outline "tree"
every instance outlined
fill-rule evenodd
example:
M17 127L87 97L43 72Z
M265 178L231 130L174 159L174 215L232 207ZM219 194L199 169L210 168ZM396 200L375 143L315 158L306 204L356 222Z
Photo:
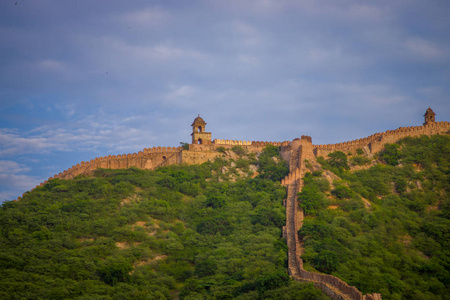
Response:
M180 144L183 150L189 150L189 143L184 142L180 142Z
M323 250L315 257L313 261L315 268L321 272L323 272L329 274L333 271L336 270L339 264L337 255L335 252L328 250Z
M195 269L194 274L199 277L211 276L214 275L217 269L217 264L215 261L210 259L206 259L206 260L200 262L195 265Z
M382 161L389 165L395 166L399 164L400 155L400 151L398 149L398 145L392 144L387 144L386 143L385 148L381 153L380 151L380 157Z
M259 167L258 171L260 174L260 178L269 179L275 181L279 181L285 177L289 173L289 169L287 163L282 159L280 155L279 148L272 145L267 145L263 150L259 156Z
M330 165L330 166L338 168L340 171L349 169L348 161L347 160L347 156L344 152L340 151L336 151L329 154L328 153L328 158L327 160Z
M299 206L304 210L305 214L311 215L316 213L318 209L326 207L327 203L326 199L320 191L319 188L313 185L306 185L299 194L298 201L299 199Z
M110 285L114 285L120 282L123 282L128 280L130 276L128 275L133 268L131 264L122 259L109 259L98 268L98 272L102 280L106 283Z

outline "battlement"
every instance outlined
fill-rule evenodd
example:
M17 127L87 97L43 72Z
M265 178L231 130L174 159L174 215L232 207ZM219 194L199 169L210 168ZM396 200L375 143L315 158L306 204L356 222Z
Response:
M132 167L143 169L153 169L160 166L180 163L179 160L178 154L181 153L182 147L153 147L151 148L146 148L136 153L112 155L94 158L89 161L83 161L49 178L35 187L36 188L44 185L49 181L53 179L72 179L81 174L90 175L94 170L99 168L112 169L124 169ZM27 193L25 193L16 200L19 200Z
M425 114L425 122L423 126L401 127L397 129L373 134L367 137L342 143L321 145L312 145L312 137L304 135L291 141L276 142L231 140L216 139L211 142L211 133L205 131L206 122L199 116L193 122L192 142L189 146L189 150L184 150L180 147L160 147L146 148L136 153L98 157L87 162L82 162L48 179L71 179L82 174L89 175L97 168L120 169L134 167L142 169L153 169L164 166L184 163L191 164L197 164L216 158L220 153L216 150L220 147L231 148L235 146L245 147L248 151L257 153L269 145L281 147L281 155L289 164L290 173L281 181L282 185L287 187L288 195L286 202L286 225L283 229L283 236L287 238L288 250L288 266L289 274L296 280L307 281L312 283L334 299L381 300L381 294L368 294L364 295L354 287L349 285L337 277L303 270L303 262L301 258L301 247L297 233L303 222L303 211L298 208L297 195L301 190L303 177L306 171L304 160L314 160L318 156L325 156L334 151L341 151L354 154L359 147L370 155L382 150L386 143L394 143L403 138L446 133L450 131L450 122L435 122L435 113L429 108ZM35 187L43 186L47 180Z
M264 147L268 145L271 145L279 147L284 145L285 146L286 146L290 143L287 141L282 142L264 141L249 141L235 140L231 140L215 139L212 144L219 145L230 145L249 146Z
M213 144L218 145L235 145L248 146L252 144L253 143L249 141L235 140L229 140L215 139L213 142Z
M442 121L444 122L436 122L421 126L417 126L401 127L397 129L373 134L365 138L334 144L318 145L314 145L314 152L316 156L325 156L334 151L339 151L355 153L358 148L365 149L365 151L371 154L381 151L386 143L394 143L399 140L406 137L415 137L423 135L429 135L445 133L450 130L450 122Z
M193 151L197 153L183 154L182 147L158 147L146 148L136 153L121 154L98 157L87 162L83 161L51 177L36 187L42 186L52 179L71 179L82 174L88 175L98 168L119 169L134 167L144 169L152 169L170 164L193 163L201 163L214 158L218 154L212 153L219 147L241 146L247 148L251 152L260 152L265 146L272 145L281 148L282 155L287 161L291 161L291 150L297 150L302 144L303 152L308 153L311 145L315 156L325 156L334 151L339 151L355 153L358 148L364 149L370 155L382 150L385 143L393 143L404 137L426 135L439 134L450 131L450 122L435 122L433 111L429 108L425 115L426 122L421 126L401 127L397 129L373 134L367 137L342 143L319 145L313 145L311 136L302 135L301 139L297 138L292 141L275 142L271 141L251 141L215 139L212 143L210 137L211 133L205 132L206 122L199 116L193 121L193 143L187 151ZM286 178L283 184L287 184L299 178L292 174L293 178Z

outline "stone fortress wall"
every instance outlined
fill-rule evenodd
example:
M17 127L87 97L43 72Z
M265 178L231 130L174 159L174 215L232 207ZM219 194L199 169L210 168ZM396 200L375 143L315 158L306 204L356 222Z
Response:
M281 146L287 146L289 143L289 141L279 142L258 141L251 141L231 140L215 139L213 142L214 145L221 146L229 146L227 145L234 146L236 145L241 146L247 146L260 147L260 146L264 147L268 145Z
M87 162L82 162L62 172L51 177L35 187L42 186L52 179L71 179L82 174L89 174L94 170L98 168L121 169L133 167L144 169L153 169L163 166L182 163L191 164L203 163L208 160L214 159L218 155L216 151L217 147L223 147L229 149L235 146L241 146L245 148L250 152L260 153L262 149L268 145L281 147L282 155L285 160L289 161L290 157L290 151L292 142L286 141L281 142L265 141L250 141L216 139L209 144L203 145L189 144L189 150L184 150L180 147L160 147L146 148L136 153L113 155L95 158ZM411 136L430 135L450 131L450 122L431 122L426 125L422 126L401 127L395 130L390 130L380 133L376 133L368 137L351 141L336 144L318 145L312 145L314 156L322 156L326 157L329 153L336 151L355 153L357 148L361 148L368 154L373 154L383 149L384 144L389 143L393 143L404 137ZM293 140L294 144L301 140L297 138ZM306 136L302 136L302 139L309 138Z
M315 156L322 156L326 157L329 153L336 151L341 151L347 153L356 153L356 149L361 148L368 154L373 154L382 150L385 143L394 143L399 140L406 137L417 137L423 135L432 135L447 132L450 128L450 122L435 122L421 126L400 127L400 128L394 130L390 130L380 133L376 133L368 137L351 141L336 144L320 145L314 145L314 152Z
M288 270L290 275L294 280L310 282L320 289L332 299L381 300L381 295L376 293L363 295L356 287L351 286L335 276L306 271L303 267L303 261L301 257L303 251L302 244L298 236L298 231L302 225L304 216L303 211L299 208L297 200L298 194L302 189L303 183L302 179L307 171L305 167L305 160L311 161L320 156L325 156L334 151L339 151L355 153L358 148L364 149L367 154L372 155L382 150L386 143L393 143L405 137L415 137L423 135L430 135L446 133L450 131L450 122L434 122L434 117L432 122L425 122L423 126L406 127L401 127L395 130L391 130L381 133L377 133L366 138L343 143L328 145L313 145L310 137L304 136L291 142L288 146L282 146L281 149L283 158L289 162L290 173L280 182L287 187L287 198L284 202L286 207L286 225L283 229L283 235L286 239L288 246Z
M286 224L283 228L283 236L287 239L288 249L288 268L290 276L295 280L311 282L330 297L334 299L381 300L381 294L368 294L364 295L354 287L334 276L307 271L303 269L303 262L301 258L303 250L297 233L303 222L303 211L298 207L297 196L302 188L302 179L306 172L305 160L313 161L319 156L326 156L333 151L342 151L346 153L355 153L358 148L363 149L368 155L372 155L382 150L386 143L393 143L402 138L446 133L450 131L450 122L434 122L434 113L430 107L425 115L425 122L423 126L401 127L397 129L374 134L365 138L342 143L325 145L313 145L311 136L303 136L290 142L286 141L281 142L226 140L217 139L213 141L207 140L200 144L193 143L189 145L189 150L184 150L180 147L158 147L148 148L137 153L102 157L94 159L88 162L82 162L50 178L70 179L82 174L89 174L96 169L100 168L119 169L134 167L142 169L154 169L163 166L181 164L199 164L213 159L222 154L216 150L221 147L228 149L238 146L245 148L250 152L259 153L268 145L273 145L281 148L281 155L289 164L290 172L280 183L287 187L288 196L285 201L286 211ZM208 137L210 133L202 131L196 132L197 126L201 123L203 131L205 123L199 115L198 119L202 122L192 124L195 134ZM46 181L36 187L44 185ZM197 140L194 135L193 140Z
M286 214L286 225L283 229L283 235L286 239L288 247L288 270L291 277L295 280L313 283L316 287L321 289L328 296L333 299L381 300L381 294L368 294L364 295L355 287L349 285L335 276L306 271L303 267L303 262L301 258L303 250L298 234L298 230L302 227L304 214L302 210L299 208L297 200L298 194L301 190L303 185L302 179L307 170L305 167L305 160L315 159L314 148L311 142L311 138L303 135L301 140L295 140L287 147L283 150L289 153L289 165L290 173L282 181L282 185L287 186L287 199L285 200Z
M72 179L79 175L88 175L98 168L113 169L126 169L131 167L135 167L141 169L154 169L163 166L177 164L181 164L181 147L154 147L152 148L146 148L139 152L120 155L110 155L102 157L98 157L89 161L83 161L62 172L51 177L47 180L36 186L36 188L45 185L49 180L56 179ZM17 200L21 200L20 196Z

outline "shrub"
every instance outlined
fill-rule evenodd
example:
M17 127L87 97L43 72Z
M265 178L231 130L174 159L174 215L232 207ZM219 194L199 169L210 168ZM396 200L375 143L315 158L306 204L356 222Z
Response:
M236 145L237 146L233 146L231 149L234 153L240 156L244 155L247 151L243 147Z
M123 282L128 280L130 276L128 275L133 268L131 264L122 259L109 259L101 265L98 269L98 273L101 278L105 283L110 285L114 285L120 282Z
M216 148L216 151L221 153L225 153L226 152L226 148L222 146L220 146Z
M299 194L298 201L299 199L299 206L304 210L305 214L311 215L316 213L318 209L326 207L328 202L327 200L316 186L310 185L306 185Z
M335 167L342 171L343 170L348 170L349 168L347 159L347 155L344 152L340 151L336 151L329 154L328 153L328 158L327 160L330 166Z
M313 260L314 267L321 272L329 274L331 274L332 271L336 270L339 264L337 255L335 252L328 250L324 250L319 253Z
M384 150L380 152L379 156L382 161L389 165L395 166L399 164L400 155L400 151L398 149L399 146L395 144L386 144Z
M269 179L275 181L279 181L285 177L289 172L289 168L287 163L281 157L279 152L279 148L272 145L267 145L263 150L259 156L259 168L258 172L260 173L260 178Z
M181 142L180 143L180 144L183 150L189 150L189 143Z
M348 187L341 185L339 186L338 186L334 189L330 193L340 199L348 199L352 197L353 193Z
M211 276L214 275L217 269L217 265L215 261L213 260L207 259L205 260L200 262L195 265L195 269L194 274L199 277Z
M244 159L240 158L238 159L237 159L236 163L236 167L239 168L245 168L249 167L250 163L249 160Z
M351 159L351 164L354 165L365 165L371 162L371 159L367 157L363 156L356 156Z

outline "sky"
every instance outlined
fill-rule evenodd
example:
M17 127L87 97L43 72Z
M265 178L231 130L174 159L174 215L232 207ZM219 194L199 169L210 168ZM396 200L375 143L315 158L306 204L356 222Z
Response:
M446 0L237 0L146 1L76 0L1 0L0 5L0 202L14 199L48 178L80 162L102 156L137 152L152 146L179 146L181 142L190 142L191 123L198 114L207 122L206 129L214 138L253 141L289 141L302 135L310 135L314 144L339 143L404 126L421 126L425 110L430 106L436 114L436 121L450 121L450 1Z

